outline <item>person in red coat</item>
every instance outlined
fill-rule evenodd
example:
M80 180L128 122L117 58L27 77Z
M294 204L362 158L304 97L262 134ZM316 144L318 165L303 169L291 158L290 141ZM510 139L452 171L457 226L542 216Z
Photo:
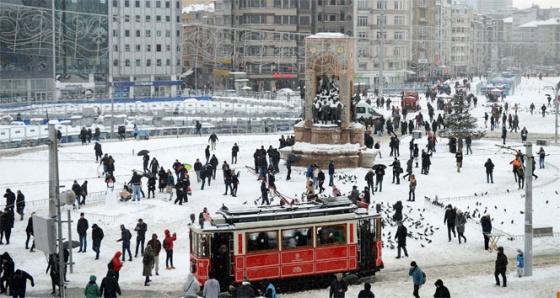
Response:
M176 268L173 265L173 242L176 241L176 233L170 234L170 231L166 229L164 233L165 233L165 237L163 243L163 248L165 249L166 253L166 269L168 270Z
M123 264L120 259L122 253L121 251L117 251L112 259L112 260L108 269L113 271L114 272L114 276L117 282L118 282L119 278L119 273L123 265ZM111 267L112 265L112 269Z

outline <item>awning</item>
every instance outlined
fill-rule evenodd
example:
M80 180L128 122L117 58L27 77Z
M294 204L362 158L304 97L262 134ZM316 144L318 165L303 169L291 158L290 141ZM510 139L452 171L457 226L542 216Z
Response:
M194 69L192 68L190 69L184 73L180 75L180 78L183 78L188 76L194 73Z

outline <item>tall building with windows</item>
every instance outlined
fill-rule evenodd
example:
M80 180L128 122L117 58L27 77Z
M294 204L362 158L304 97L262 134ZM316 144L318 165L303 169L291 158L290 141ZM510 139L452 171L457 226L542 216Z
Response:
M411 0L358 0L355 20L357 43L357 62L355 82L367 86L372 89L379 85L379 81L384 83L385 88L395 87L405 81L409 62L411 58L411 49L410 45L412 22ZM383 64L383 80L378 80L381 74L379 70ZM380 50L382 43L384 51Z
M159 0L112 0L110 6L110 28L111 35L109 57L111 63L109 81L113 89L115 98L173 97L180 94L182 83L178 78L182 71L181 62L182 30L181 15L182 5L180 0L169 1Z
M0 103L41 103L59 101L88 99L105 96L107 88L109 33L108 10L107 2L103 0L78 0L70 1L64 0L56 1L52 0L36 1L2 0L0 4Z
M409 74L424 77L433 75L438 71L434 67L434 62L436 61L438 53L438 40L436 39L437 17L437 9L436 0L421 0L412 2L412 12L411 51L412 58L410 62L410 69Z
M458 75L464 75L472 71L474 66L473 60L474 56L474 47L472 42L474 37L474 31L472 26L474 18L474 13L471 7L459 4L454 4L452 7L452 33L451 37L452 47L451 65L453 74Z

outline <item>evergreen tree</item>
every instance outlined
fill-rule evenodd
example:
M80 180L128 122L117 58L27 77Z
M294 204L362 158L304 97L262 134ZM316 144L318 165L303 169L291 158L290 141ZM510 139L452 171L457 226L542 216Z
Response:
M453 134L458 140L458 147L461 148L463 144L462 142L464 138L470 135L473 140L479 139L485 136L485 131L477 125L477 119L470 114L470 108L467 102L467 95L463 92L458 92L450 101L449 105L447 107L447 115L445 119L446 127L438 131L440 137L447 138L451 137Z

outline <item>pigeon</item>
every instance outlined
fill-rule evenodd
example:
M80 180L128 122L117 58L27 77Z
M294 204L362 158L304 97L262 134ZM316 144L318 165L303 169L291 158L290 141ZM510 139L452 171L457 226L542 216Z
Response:
M524 211L520 211L520 214L524 214Z
M506 208L505 210L504 208L504 212L507 212Z
M489 194L487 193L489 192L485 192L485 195Z
M555 192L558 196L558 191L556 191Z
M502 226L504 222L502 220L501 224Z
M495 208L497 211L498 208L495 204Z
M508 188L507 191L508 194L510 192Z
M546 200L546 204L550 203L548 202L550 201Z
M512 225L514 222L514 220L512 220L511 223Z
M246 200L243 204L245 204L243 205L247 204L247 202Z
M422 243L421 246L423 249L425 247Z
M474 196L478 196L477 193L474 193Z

